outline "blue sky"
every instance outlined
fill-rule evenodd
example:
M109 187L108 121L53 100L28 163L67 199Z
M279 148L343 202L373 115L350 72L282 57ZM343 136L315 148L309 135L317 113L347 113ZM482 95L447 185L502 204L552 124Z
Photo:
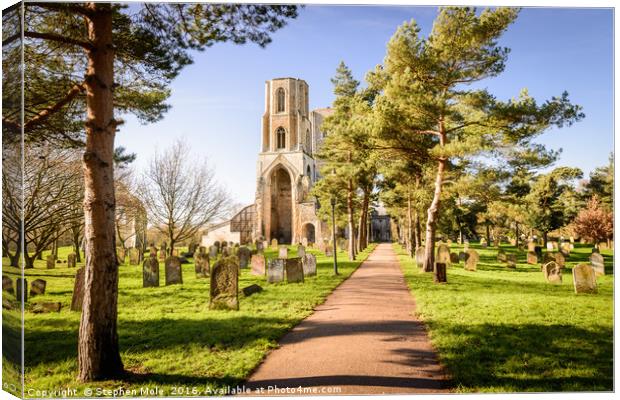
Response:
M138 154L135 166L138 171L146 165L156 148L161 150L178 138L185 138L191 145L193 156L207 159L214 168L221 183L227 187L235 202L246 204L253 203L256 177L256 162L260 144L260 121L264 105L264 82L274 77L291 76L306 80L310 88L310 107L317 108L329 106L333 99L331 79L341 59L352 69L357 79L363 80L365 73L381 63L385 55L386 43L401 23L413 18L418 22L424 35L428 34L438 10L434 7L344 6L306 6L297 18L273 35L273 42L264 50L253 44L242 45L218 44L194 56L194 64L186 67L172 84L171 109L159 123L143 126L130 117L117 135L117 143ZM613 146L613 14L611 9L555 8L528 8L522 10L518 19L507 31L499 43L512 49L505 72L498 77L481 83L500 99L515 97L523 87L540 102L567 90L572 101L583 106L587 118L571 127L551 130L536 140L551 148L564 150L557 165L578 166L586 175L595 167L605 165Z

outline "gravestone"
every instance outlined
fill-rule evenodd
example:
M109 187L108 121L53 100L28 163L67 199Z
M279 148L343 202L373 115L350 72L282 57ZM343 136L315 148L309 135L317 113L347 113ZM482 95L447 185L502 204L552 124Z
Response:
M460 260L459 259L459 255L457 253L453 252L451 253L450 254L450 260L452 264L458 264Z
M157 257L158 253L158 251L156 247L154 246L150 246L149 249L149 257L152 256Z
M214 260L217 258L218 252L218 246L212 245L209 248L209 258L213 260Z
M468 249L469 251L469 241L465 241L463 248L463 250L465 253Z
M301 241L301 245L305 247L309 246L308 245L308 239L307 237L303 237Z
M285 261L284 259L273 259L268 261L267 268L267 282L271 283L275 283L283 281L284 277Z
M188 247L188 253L193 254L196 252L197 244L195 243L190 243Z
M597 293L596 280L596 274L594 270L590 265L581 263L575 266L572 271L573 275L573 281L575 293Z
M2 290L12 294L14 293L13 282L11 278L3 274L2 279L3 286Z
M480 241L480 243L481 247L485 247L485 249L488 245L488 244L485 238L482 238Z
M209 309L235 310L239 310L238 293L238 282L239 266L235 257L227 257L221 259L215 263L211 271L210 290L210 298Z
M477 251L472 249L467 251L468 256L466 261L465 264L465 269L469 271L476 271L477 269L477 264L479 261L479 255Z
M497 261L502 262L506 262L506 254L504 250L500 248L498 251L497 257Z
M238 248L237 255L239 262L239 267L243 269L247 268L252 254L251 250L247 247L246 246L242 246Z
M84 266L83 268L78 269L75 276L74 286L71 303L70 310L73 311L81 311L83 302L84 294L85 270Z
M446 264L444 263L435 262L435 269L433 277L434 282L437 283L447 283Z
M232 255L232 250L230 246L222 246L221 251L222 258L223 257L228 257Z
M554 249L553 243L551 242L547 242L546 248L548 252L552 252Z
M126 255L125 250L121 247L117 247L116 252L117 257L119 265L120 264L124 264L125 262Z
M551 283L558 284L562 284L562 279L561 268L556 262L552 261L543 265L542 270L543 270L543 274L546 280Z
M536 253L534 252L528 251L527 256L527 263L533 265L538 263L538 258Z
M129 264L132 265L139 265L139 259L140 255L138 249L134 248L130 248L129 251Z
M420 246L420 247L416 249L415 255L417 267L421 269L424 267L425 253L425 246Z
M302 259L303 273L303 275L306 277L312 276L316 276L317 272L316 258L314 254L312 254L308 253L307 255L306 253Z
M297 248L297 256L301 258L303 258L305 255L306 254L304 245L298 245Z
M41 295L45 294L46 286L46 281L41 279L35 279L31 284L30 292L30 296L33 297L37 295Z
M52 255L48 255L46 259L46 265L47 269L54 269L55 267L55 257Z
M261 292L263 289L262 287L256 284L252 284L252 285L246 287L241 290L244 296L247 297L251 296L253 294Z
M304 282L304 276L302 263L301 258L297 257L291 258L286 260L286 275L287 283L291 283Z
M533 252L535 252L536 244L534 241L530 241L529 243L528 241L528 251Z
M468 256L469 255L465 252L468 250L459 252L458 257L459 257L459 261L465 262L467 260Z
M60 302L41 302L43 303L39 303L33 304L30 310L31 312L36 314L45 313L56 312L60 312L62 305Z
M542 259L543 255L542 248L541 246L535 246L535 250L534 251L538 259Z
M274 238L274 239L271 240L271 247L275 249L276 248L278 248L278 240Z
M507 254L506 257L507 267L510 268L516 268L516 264L517 258L515 254Z
M564 268L566 259L563 253L561 252L559 252L555 254L555 260L554 260L556 263L560 268Z
M166 286L174 284L181 284L183 283L182 279L182 275L181 262L179 258L175 256L169 256L165 261L165 284Z
M261 241L256 241L255 245L256 247L257 253L262 254L264 251L263 242Z
M545 264L549 262L557 260L554 253L547 252L546 254L545 252L542 262L542 264Z
M329 243L326 243L324 246L324 254L328 257L334 256L333 255L333 245Z
M74 253L69 253L67 259L67 267L70 268L75 268L76 266L76 254Z
M604 258L601 254L597 253L593 253L590 257L590 262L593 269L596 275L596 276L605 275L604 262Z
M159 261L156 255L152 254L143 262L143 287L159 287Z
M22 293L23 293L24 298L24 302L27 302L28 298L28 293L27 289L28 285L28 280L25 278L17 278L16 281L16 296L17 300L21 301ZM21 290L25 288L27 290Z
M263 254L256 254L251 256L251 273L252 275L263 276L265 275L265 258Z
M442 243L437 246L437 262L440 263L446 264L447 268L451 265L450 256L450 249L448 245Z
M206 253L199 251L195 253L193 258L194 260L196 277L199 278L209 276L210 272L210 262L209 257Z
M288 257L288 248L285 246L281 246L279 249L278 258L283 259L287 259Z
M167 253L167 245L168 244L164 243L160 246L159 259L161 260L165 260Z
M569 256L572 249L571 248L571 243L567 242L563 242L561 246L560 247L560 251L567 257Z

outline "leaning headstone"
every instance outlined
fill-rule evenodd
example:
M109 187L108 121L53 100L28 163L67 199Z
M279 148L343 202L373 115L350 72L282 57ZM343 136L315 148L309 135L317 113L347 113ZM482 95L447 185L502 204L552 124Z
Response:
M498 251L497 257L497 261L502 262L506 262L506 252L502 249L500 248Z
M435 269L433 277L434 282L437 283L447 283L446 264L444 263L435 262Z
M450 249L448 245L442 243L437 246L437 260L435 260L439 263L444 263L448 268L451 264L450 257Z
M256 254L251 256L251 273L252 275L263 276L265 275L265 258L263 254Z
M41 295L45 294L46 286L46 281L41 279L35 279L31 284L30 292L30 296L33 297L37 295Z
M130 248L129 251L129 261L130 265L139 265L139 259L140 255L138 249L136 248Z
M304 257L306 253L305 250L305 246L303 245L299 245L297 248L297 256L301 258L303 258Z
M81 311L83 302L84 294L85 270L84 266L83 268L78 269L76 273L73 292L72 297L70 311Z
M182 279L182 275L181 262L179 258L175 256L169 256L165 261L165 284L166 286L174 284L181 284L183 283Z
M12 294L14 293L13 282L11 278L5 275L2 275L2 282L3 286L1 290L6 291Z
M543 270L543 274L546 280L551 283L562 284L562 279L561 268L556 262L552 261L543 265L542 270Z
M308 253L307 255L306 253L302 259L303 273L304 277L312 276L316 276L317 272L316 265L316 258L314 254Z
M278 247L278 240L274 238L274 239L271 240L271 247L275 249L276 248Z
M252 254L251 250L247 247L246 246L242 246L238 248L237 255L239 262L239 267L243 269L247 268Z
M590 261L592 268L593 268L596 275L597 276L601 275L605 275L604 261L604 257L601 254L597 253L593 253L590 257Z
M272 283L282 282L284 278L285 260L281 259L273 259L268 261L267 268L267 282Z
M538 263L538 258L536 253L534 252L528 251L527 256L527 263L533 265Z
M143 263L143 287L159 287L159 261L155 253L152 253Z
M416 251L415 253L416 263L418 267L420 269L424 267L425 253L425 246L420 246Z
M288 247L284 246L281 246L279 249L278 258L283 259L287 259L288 257Z
M463 251L460 251L458 255L459 261L465 262L467 260L468 256L468 254L466 252L467 250Z
M28 293L27 289L28 285L28 282L26 278L17 278L16 281L16 299L20 301L21 301L22 294L23 292L24 300L25 303L28 299ZM25 289L27 290L22 290Z
M573 281L575 293L597 293L596 280L596 275L594 269L590 265L586 264L579 264L574 267L572 271L573 275Z
M76 254L74 253L69 253L67 259L67 267L70 268L75 268L76 266Z
M506 255L506 259L507 267L510 268L516 268L516 264L517 258L515 254L508 254Z
M237 261L234 257L225 257L216 262L213 267L211 272L210 289L210 298L209 309L239 310L238 295L238 281L239 267Z
M206 253L202 252L201 253L199 249L194 255L193 259L194 261L196 277L199 278L209 276L210 272L210 268L209 257Z
M46 265L47 269L54 269L55 267L55 257L52 255L48 255L46 259Z
M247 297L251 296L253 294L261 292L263 289L262 287L256 284L252 284L252 285L246 287L241 290L244 296Z
M554 260L560 268L564 268L566 259L563 253L561 252L559 252L555 254L555 260Z
M477 251L472 249L467 251L468 256L466 261L465 264L465 269L471 271L476 271L477 269L477 264L479 261L479 255Z
M302 263L301 258L295 257L297 258L290 258L286 260L286 275L287 283L291 283L304 282L304 276Z
M451 253L450 254L450 260L452 264L458 264L460 260L459 259L459 255L457 253L453 252Z

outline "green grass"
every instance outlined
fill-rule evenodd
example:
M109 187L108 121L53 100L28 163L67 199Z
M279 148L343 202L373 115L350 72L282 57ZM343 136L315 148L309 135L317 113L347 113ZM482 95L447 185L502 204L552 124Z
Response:
M174 394L171 388L183 386L215 389L240 384L260 362L269 350L276 347L278 339L312 312L338 284L348 277L371 251L372 247L360 254L356 262L347 262L345 253L339 253L339 276L332 276L332 259L313 249L306 250L317 255L317 277L306 278L303 284L267 284L265 278L251 275L248 268L242 271L239 281L239 289L254 283L261 285L264 290L247 298L240 296L240 311L221 311L209 310L209 279L196 279L193 264L182 265L184 285L163 286L156 288L142 288L141 266L120 265L118 329L121 353L125 368L130 372L124 381L107 381L94 384L79 384L74 380L77 373L77 342L80 313L69 311L73 286L75 270L66 268L66 264L57 269L46 270L44 261L37 261L34 269L25 271L29 282L39 277L47 281L47 294L28 299L30 304L45 301L59 301L63 306L60 313L40 314L25 313L25 389L51 390L63 387L77 388L80 395L86 387L137 389L157 386L167 395ZM6 332L19 330L19 311L3 311ZM14 279L20 270L6 266L9 260L3 259L3 271ZM277 250L267 249L265 253L268 258L277 258ZM70 248L60 249L59 257L65 260ZM296 256L296 246L290 246L289 257ZM160 262L160 285L164 281L163 267ZM6 381L12 376L4 375Z
M580 262L586 262L590 254L590 247L579 245L572 254L563 273L563 283L556 286L546 282L539 267L526 264L525 252L518 252L514 247L501 245L507 253L518 253L516 270L508 269L496 260L497 249L471 246L481 254L477 272L464 271L463 264L455 264L447 270L448 283L444 285L433 284L432 273L421 273L399 245L395 245L409 287L416 301L417 314L427 325L432 343L452 380L452 384L456 392L596 391L613 391L613 274L613 255L611 251L603 251L607 275L597 278L598 294L574 294L571 267ZM452 251L460 252L461 246L452 245Z

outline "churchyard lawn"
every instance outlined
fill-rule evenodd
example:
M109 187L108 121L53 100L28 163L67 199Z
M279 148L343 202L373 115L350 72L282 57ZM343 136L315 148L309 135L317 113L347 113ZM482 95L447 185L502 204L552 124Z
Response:
M426 323L433 345L452 380L454 390L459 392L589 391L611 391L613 387L613 251L604 251L606 275L597 278L598 294L574 294L571 268L578 263L587 262L591 252L591 246L577 244L566 264L560 286L545 281L539 265L526 265L526 253L508 245L501 245L507 254L517 254L517 269L508 269L505 264L497 261L497 248L469 245L481 254L476 272L464 270L462 261L447 268L447 284L434 284L432 273L420 273L413 258L408 257L402 247L396 244L394 248L397 252L409 287L416 301L417 315ZM453 244L450 251L462 252L462 246Z
M47 281L46 294L30 298L27 306L39 302L62 302L62 310L58 313L35 314L31 312L25 313L25 390L28 398L28 389L45 390L56 390L60 388L76 388L79 395L89 388L136 390L139 397L141 388L159 388L159 394L185 396L212 394L214 390L241 384L244 380L283 335L313 311L314 307L323 302L327 295L356 269L373 249L373 244L353 262L348 262L345 252L338 252L340 276L333 276L332 260L313 248L305 250L317 256L317 276L306 278L303 284L267 284L265 278L250 275L250 267L241 271L238 289L257 283L265 290L246 298L239 294L240 311L209 311L209 278L197 279L192 261L183 265L183 284L164 286L164 262L160 261L160 287L142 288L142 266L128 266L129 258L120 266L118 320L118 329L121 353L125 368L129 373L126 380L82 384L76 383L77 365L77 342L80 313L70 311L71 300L76 269L70 269L64 264L57 264L56 269L47 270L45 261L36 261L34 269L26 270L28 284L38 277ZM5 323L13 327L13 334L5 339L5 347L19 351L19 310L2 310ZM3 273L15 280L19 269L8 267L8 259L3 258ZM5 368L4 375L5 381L15 381L16 372ZM268 259L277 257L277 249L268 248L264 251ZM59 258L66 260L71 248L59 249ZM296 257L296 246L289 246L289 257Z

